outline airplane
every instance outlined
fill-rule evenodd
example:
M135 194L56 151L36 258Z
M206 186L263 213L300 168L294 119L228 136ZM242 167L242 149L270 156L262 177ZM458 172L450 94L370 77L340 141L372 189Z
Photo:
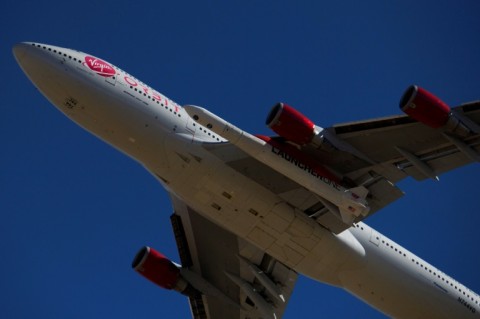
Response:
M406 114L336 125L326 128L319 127L299 111L284 103L276 103L268 115L266 123L275 134L268 136L250 134L201 107L190 105L181 106L125 71L102 59L76 50L32 42L23 42L13 46L13 53L22 70L43 95L60 111L77 124L138 162L157 179L170 195L174 210L170 218L181 263L175 263L154 248L145 246L135 255L132 266L137 272L162 288L177 291L188 298L192 319L232 318L253 319L282 317L299 273L319 282L342 288L388 316L398 318L480 318L480 299L479 295L366 224L362 221L404 195L395 183L409 176L416 180L437 179L439 174L480 160L480 101L467 103L451 108L432 93L416 85L409 86L401 98L400 107Z

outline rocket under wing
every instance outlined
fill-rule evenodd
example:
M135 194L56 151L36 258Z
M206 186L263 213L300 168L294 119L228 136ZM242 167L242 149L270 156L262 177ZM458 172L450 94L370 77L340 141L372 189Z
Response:
M320 174L313 174L310 171L292 164L292 162L278 155L270 145L263 140L244 131L205 109L197 106L188 105L183 107L189 115L198 123L224 138L254 158L301 185L313 193L319 196L330 204L325 206L330 210L335 210L334 214L346 224L350 226L359 215L367 216L370 210L366 197L369 191L363 186L348 189L331 180L327 177Z

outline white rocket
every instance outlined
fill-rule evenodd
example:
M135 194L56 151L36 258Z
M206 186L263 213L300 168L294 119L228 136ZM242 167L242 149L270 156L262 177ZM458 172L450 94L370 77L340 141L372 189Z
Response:
M197 106L188 105L183 107L189 115L199 124L207 128L230 142L246 153L319 196L324 206L337 216L345 223L351 225L357 216L367 216L370 210L366 198L368 191L364 186L347 189L324 174L319 173L306 165L290 157L284 156L284 153L264 140L250 134L231 124L205 109Z

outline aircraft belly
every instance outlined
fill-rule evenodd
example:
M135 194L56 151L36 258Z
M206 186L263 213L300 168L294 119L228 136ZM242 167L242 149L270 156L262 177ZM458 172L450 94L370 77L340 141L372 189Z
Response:
M462 306L456 299L438 289L416 269L412 268L411 257L419 258L401 248L409 258L396 252L389 254L381 244L381 239L387 239L378 234L378 240L372 240L372 229L363 223L359 223L351 230L347 230L336 236L284 201L270 190L234 169L196 143L186 143L186 138L174 140L166 139L166 166L158 166L157 175L168 176L167 188L206 218L247 241L287 266L304 275L318 281L342 287L362 300L390 316L401 318L426 318L438 313L437 318L447 318L463 311Z
M463 306L458 301L454 291L443 290L438 288L439 284L435 284L435 280L440 281L437 276L431 276L430 272L423 272L412 260L417 260L429 267L434 268L402 247L392 242L396 250L371 242L369 236L371 228L362 223L352 232L365 249L368 258L364 267L340 271L338 275L342 284L343 288L390 317L399 318L452 318L457 317L462 313L474 316L474 314L466 312ZM441 275L446 278L445 274Z
M177 144L168 155L168 168L171 174L175 175L175 179L169 180L168 188L194 209L210 220L249 242L291 268L311 278L337 286L341 285L336 273L342 269L360 267L364 252L358 242L347 232L343 235L336 236L262 186L234 170L209 152L195 144L183 145Z
M462 306L456 299L437 288L418 271L412 268L411 259L414 255L405 250L408 259L396 252L390 254L384 251L379 237L379 241L371 240L372 229L363 223L359 223L353 228L336 235L325 229L301 212L297 210L268 189L230 167L197 144L193 143L187 144L175 143L176 147L168 155L168 168L176 179L170 181L167 187L186 203L209 220L242 238L292 269L312 279L343 288L389 316L401 318L429 318L434 313L439 318L448 318L463 311Z

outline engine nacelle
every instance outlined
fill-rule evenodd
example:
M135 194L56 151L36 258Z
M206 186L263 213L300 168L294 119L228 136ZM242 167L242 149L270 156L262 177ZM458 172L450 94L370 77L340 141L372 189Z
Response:
M279 135L290 141L300 145L308 144L314 136L315 131L315 127L314 123L302 114L290 106L283 103L276 103L268 115L266 121L266 125Z
M175 290L185 295L190 296L197 291L181 276L180 270L177 266L161 253L147 246L145 246L139 250L132 263L132 267L143 276L154 283L165 289L171 290Z
M450 107L431 93L415 85L411 85L404 93L400 101L400 108L408 115L412 118L432 128L438 128L446 125L451 113Z

